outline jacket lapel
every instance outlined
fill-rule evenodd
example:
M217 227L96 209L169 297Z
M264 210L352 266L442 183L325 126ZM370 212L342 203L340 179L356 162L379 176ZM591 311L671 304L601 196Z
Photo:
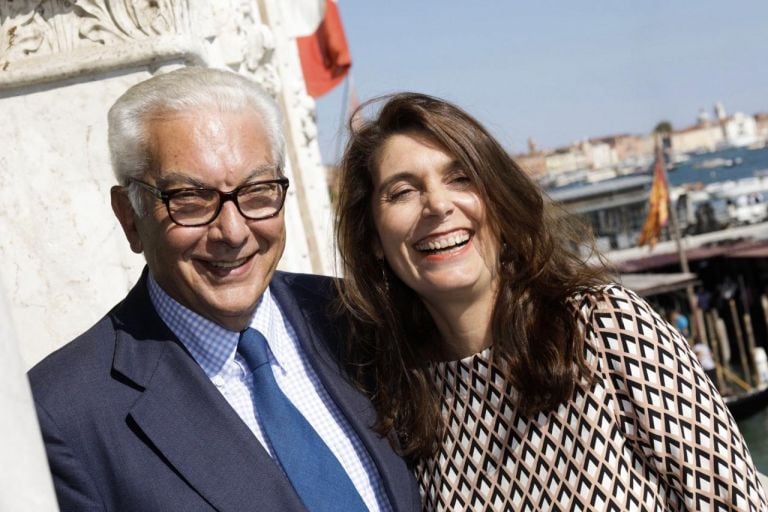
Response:
M392 449L388 441L372 430L377 415L369 400L352 384L339 364L344 344L343 334L329 315L330 308L329 297L334 296L330 279L322 285L332 289L320 290L299 283L300 275L277 272L272 280L270 288L288 320L294 328L299 341L310 363L316 371L325 388L363 443L378 470L394 510L420 510L420 499L414 478L404 462Z
M117 335L113 369L144 390L129 413L129 417L159 453L211 506L222 512L238 512L259 507L287 510L304 510L287 480L251 432L193 359L159 318L151 305L144 276L115 314Z

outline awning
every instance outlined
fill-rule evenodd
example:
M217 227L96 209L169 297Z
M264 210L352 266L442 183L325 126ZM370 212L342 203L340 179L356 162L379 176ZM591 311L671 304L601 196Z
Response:
M683 289L690 285L698 284L699 282L696 274L692 273L622 273L620 277L621 284L634 291L642 297L646 297Z
M686 251L688 261L695 261L717 257L734 258L757 258L768 257L768 241L764 240L754 241L750 240L727 244L697 247ZM679 256L677 252L650 255L645 257L617 262L614 266L621 272L626 272L630 273L672 265L679 264Z
M768 258L768 247L766 244L761 246L745 247L736 249L736 250L730 252L725 256L728 258Z

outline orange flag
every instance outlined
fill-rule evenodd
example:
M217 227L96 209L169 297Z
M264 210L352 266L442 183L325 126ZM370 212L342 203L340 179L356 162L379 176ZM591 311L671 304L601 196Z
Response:
M664 170L664 156L661 145L657 145L656 156L653 179L649 199L649 211L638 240L638 245L642 246L648 242L651 250L658 241L663 227L667 225L669 214L668 208L669 202L669 189Z
M300 59L308 94L316 98L328 92L341 82L348 72L351 65L351 58L338 9L335 0L326 0L326 9L325 16L316 31L311 35L297 38Z

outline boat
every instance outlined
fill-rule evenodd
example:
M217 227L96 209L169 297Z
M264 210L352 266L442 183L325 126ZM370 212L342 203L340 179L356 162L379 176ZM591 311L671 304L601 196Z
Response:
M705 159L694 164L693 167L695 169L714 169L724 167L728 168L733 167L739 165L743 162L742 158L738 157L734 158L721 158L717 158Z
M724 400L731 413L735 420L739 421L747 418L765 409L768 405L768 384L763 384L760 386L752 389L735 395L724 396Z

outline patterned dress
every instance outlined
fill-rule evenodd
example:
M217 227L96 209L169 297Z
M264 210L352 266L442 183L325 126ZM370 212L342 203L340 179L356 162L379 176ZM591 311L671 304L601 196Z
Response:
M590 389L576 389L570 401L549 412L528 418L519 413L510 398L514 391L491 362L490 349L459 361L435 363L431 370L444 399L443 414L448 428L437 455L416 465L425 510L564 511L626 511L709 510L767 511L768 507L752 461L737 426L683 338L632 292L611 284L594 293L576 297L573 302L584 324L587 360L596 378Z

